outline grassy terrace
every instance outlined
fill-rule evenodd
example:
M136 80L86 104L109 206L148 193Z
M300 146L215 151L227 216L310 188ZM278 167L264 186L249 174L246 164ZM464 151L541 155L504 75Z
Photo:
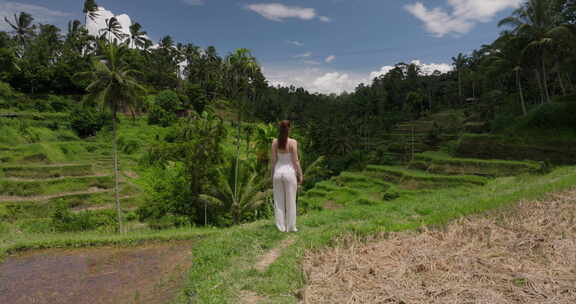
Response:
M70 165L49 166L45 165L35 166L27 165L29 166L16 166L16 165L0 167L0 176L22 178L49 178L66 177L85 176L94 174L93 169L91 164L68 164Z
M487 179L477 176L465 176L467 175L451 176L432 174L422 171L408 169L397 167L387 166L369 165L367 168L367 172L371 175L382 178L387 181L397 183L401 183L412 182L420 184L420 189L425 185L433 188L445 186L451 186L457 184L480 185L486 184Z
M518 161L490 160L466 158L453 158L446 154L439 152L424 152L415 156L415 161L410 164L410 168L425 170L428 172L442 174L452 174L456 175L465 174L487 176L495 177L496 176L509 176L527 173L537 173L544 170L542 163L531 161Z
M72 177L52 179L42 180L26 181L0 180L0 193L6 196L11 196L26 197L40 195L52 195L60 193L81 191L89 188L110 189L113 187L113 177L109 176L90 176L88 177Z

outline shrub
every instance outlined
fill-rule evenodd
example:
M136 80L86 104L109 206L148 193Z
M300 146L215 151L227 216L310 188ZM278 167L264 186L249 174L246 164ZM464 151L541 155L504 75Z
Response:
M120 150L124 153L128 154L132 154L136 152L140 149L140 143L135 139L131 138L127 138L122 136L118 140L118 146Z
M0 98L2 98L6 100L9 100L18 97L19 95L9 84L4 82L0 81Z
M176 113L166 111L161 107L153 103L149 110L148 123L151 125L159 125L165 127L169 126L174 123L177 119Z
M72 109L74 105L74 101L65 97L61 96L49 95L48 100L47 100L50 105L51 108L56 112L61 112L68 111Z
M111 124L111 114L106 112L98 111L95 107L81 106L77 106L70 114L68 120L72 129L82 138L93 136L105 126Z
M157 95L155 99L155 104L159 106L166 111L169 112L173 113L178 110L182 107L182 103L178 96L178 94L173 91L169 90L164 90Z
M116 229L117 223L116 212L113 210L85 211L80 213L75 214L70 211L67 203L60 201L51 217L51 224L56 231L61 232L73 232L95 230L100 230L104 229L108 230L112 230Z
M176 111L182 109L182 102L179 97L178 94L170 90L166 90L159 93L155 98L153 103L149 107L149 112L148 123L158 125L165 126L169 126L177 120Z

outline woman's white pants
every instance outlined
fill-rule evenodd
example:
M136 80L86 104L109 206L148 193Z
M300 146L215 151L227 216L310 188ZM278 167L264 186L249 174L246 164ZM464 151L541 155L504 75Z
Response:
M288 232L297 231L296 226L296 210L297 180L294 170L279 170L274 173L273 180L273 187L275 211L276 225L279 230L283 232Z

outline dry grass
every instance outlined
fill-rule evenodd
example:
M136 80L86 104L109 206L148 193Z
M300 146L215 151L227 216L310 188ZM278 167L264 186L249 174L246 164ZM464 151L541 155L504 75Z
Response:
M492 216L484 217L480 216L460 219L437 231L427 230L420 233L396 233L380 236L367 244L352 240L341 240L349 244L345 247L307 254L304 263L308 284L304 293L304 303L484 303L489 304L512 303L576 304L576 189L569 191L553 195L542 201L522 202L511 211L502 211Z

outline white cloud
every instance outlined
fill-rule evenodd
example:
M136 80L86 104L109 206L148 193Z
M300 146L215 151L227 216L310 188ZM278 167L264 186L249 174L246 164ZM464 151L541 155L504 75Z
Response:
M324 93L341 93L345 91L352 91L356 88L349 74L345 73L335 72L329 72L317 78L312 84L319 92Z
M381 67L378 71L366 72L340 71L332 69L315 66L310 66L299 68L277 68L263 67L263 72L271 85L275 86L279 85L285 87L290 86L301 87L313 93L331 94L333 93L340 94L344 92L353 92L358 85L362 83L370 85L373 79L390 71L395 67L388 65ZM413 60L411 63L417 64L420 68L421 75L430 75L436 70L445 73L452 70L452 65L443 63L423 63L418 60Z
M200 6L205 4L204 1L205 0L182 0L183 3L186 4L194 6Z
M453 66L451 64L445 63L435 63L425 64L420 62L422 61L418 60L413 60L411 63L415 64L420 67L420 74L425 75L431 75L436 71L443 73L443 74L453 70Z
M468 33L478 22L489 22L500 12L507 9L519 7L525 0L447 0L447 3L450 7L452 11L448 12L443 8L438 7L431 9L427 8L422 2L406 5L405 9L417 18L424 22L424 26L427 31L437 37L442 37L448 34L454 34L458 35Z
M436 70L442 73L446 73L452 70L453 68L452 64L442 63L428 63L430 64L423 63L419 60L413 60L409 63L417 65L420 69L420 75L432 75ZM369 77L370 80L386 74L396 67L389 65L387 65L382 67L377 71L370 72Z
M301 47L302 46L305 44L299 41L291 40L287 40L285 41L288 45L289 44Z
M377 71L370 72L369 77L369 79L373 79L383 75L385 75L394 68L394 66L390 66L389 65L381 67L381 69Z
M326 63L330 63L336 59L336 56L335 55L331 55L327 57L326 56L325 61Z
M261 3L255 4L246 5L245 8L255 12L267 19L280 22L284 20L284 19L293 18L304 20L312 20L316 18L324 22L329 22L330 18L323 16L317 16L316 10L313 8L304 8L296 6L289 6L279 3Z
M308 58L312 56L312 53L310 52L306 52L301 54L295 55L294 54L293 58Z
M0 1L0 31L10 31L13 29L5 22L4 17L7 17L12 23L14 14L20 14L20 12L25 12L31 14L34 19L34 23L54 23L72 15L71 13L64 12L62 11L54 10L41 6L16 2L4 1Z
M334 93L339 94L345 91L349 92L353 92L357 85L368 80L365 73L347 72L326 69L316 66L311 66L300 68L271 68L264 66L263 72L271 85L275 85L288 86L292 85L304 88L310 92L328 94Z

